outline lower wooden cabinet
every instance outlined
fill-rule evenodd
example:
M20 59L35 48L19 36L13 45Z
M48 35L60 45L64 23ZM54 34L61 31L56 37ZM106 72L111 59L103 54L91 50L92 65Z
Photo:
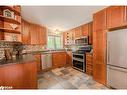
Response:
M11 89L37 89L37 69L36 65L37 66L35 61L31 62L33 61L29 62L23 63L12 64L3 66L0 66L0 86L8 86L13 88Z
M52 53L52 60L53 68L55 68L62 67L66 65L66 52L56 52Z
M97 63L93 65L93 79L98 82L102 84L106 85L106 64Z
M93 75L93 55L90 53L86 53L86 74L91 75Z
M42 69L41 68L41 55L39 54L35 54L37 55L34 55L36 63L37 63L37 70L39 73Z
M66 62L67 64L65 65L70 66L72 66L72 51L67 51L66 60L67 58Z

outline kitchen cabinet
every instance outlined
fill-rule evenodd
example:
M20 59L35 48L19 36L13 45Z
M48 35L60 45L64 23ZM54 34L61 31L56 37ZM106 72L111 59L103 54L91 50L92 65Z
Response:
M89 44L93 44L93 22L88 23L89 26L88 37L89 41L88 39L89 43Z
M47 31L46 27L31 23L28 22L22 19L22 26L21 24L22 28L22 38L23 44L35 44L46 45L47 43Z
M39 44L39 40L38 36L39 34L37 25L33 24L30 24L30 34L31 40L31 44Z
M112 6L110 7L109 7L106 9L107 13L107 25L108 29L116 28L124 26L127 24L127 13L126 6Z
M39 54L35 54L37 55L34 55L36 63L37 63L37 70L39 73L42 69L41 68L41 55Z
M67 61L67 63L66 61L67 65L68 66L72 66L72 51L67 51L67 56L66 54L67 59L66 57Z
M107 28L106 21L106 10L104 9L94 14L93 17L94 21L93 22L93 27L94 31L106 30L105 29Z
M21 28L23 29L21 30L22 36L22 43L25 44L30 44L30 23L29 23L26 21L22 19Z
M83 35L81 36L88 36L89 30L89 24L88 23L83 25L82 24L82 29Z
M1 75L0 80L0 85L3 86L8 86L13 88L11 89L37 89L37 69L36 65L37 66L35 61L33 61L29 62L19 63L13 64L2 66L0 66L0 77Z
M31 40L31 44L37 44L46 45L47 41L47 33L46 28L39 25L34 24L30 24L30 32Z
M92 34L93 30L93 23L92 22L82 25L82 34L83 32L82 37L87 36L88 36L89 42L89 44L93 44L92 43L93 38L92 40L93 36L92 38L93 32Z
M93 79L100 83L105 84L106 84L106 30L102 30L98 31L94 31L93 34Z
M53 68L55 68L62 67L66 65L66 52L54 52L52 55L52 60Z
M78 39L81 38L83 33L82 32L82 27L80 26L75 28L74 29L74 39Z
M46 27L42 26L38 27L40 28L39 35L39 44L44 45L48 44L47 43L47 31Z
M91 75L93 75L93 55L90 53L86 53L86 74Z

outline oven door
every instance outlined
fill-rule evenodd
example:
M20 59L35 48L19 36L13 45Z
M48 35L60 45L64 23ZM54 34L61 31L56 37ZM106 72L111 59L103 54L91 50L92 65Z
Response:
M73 54L73 68L74 68L83 72L85 72L85 67L84 54L74 53Z

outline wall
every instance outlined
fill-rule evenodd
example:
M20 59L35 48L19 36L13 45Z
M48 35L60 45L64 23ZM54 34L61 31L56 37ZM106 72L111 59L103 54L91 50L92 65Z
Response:
M12 42L4 41L0 41L0 61L3 57L4 59L4 49L9 49L14 52L15 52L15 51L20 49L23 53L35 51L39 51L44 50L46 46L40 45L23 45L22 43L18 42Z

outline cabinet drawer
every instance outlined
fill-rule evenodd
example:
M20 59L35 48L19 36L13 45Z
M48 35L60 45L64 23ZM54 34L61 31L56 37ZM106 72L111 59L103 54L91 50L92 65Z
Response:
M88 63L92 63L92 60L86 59L87 64Z
M86 69L92 69L94 67L92 65L88 65L87 63Z
M93 71L88 69L86 69L86 74L91 75L93 74Z

